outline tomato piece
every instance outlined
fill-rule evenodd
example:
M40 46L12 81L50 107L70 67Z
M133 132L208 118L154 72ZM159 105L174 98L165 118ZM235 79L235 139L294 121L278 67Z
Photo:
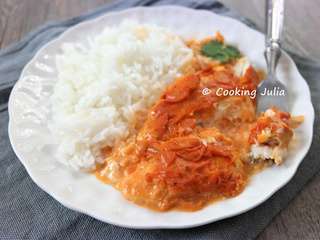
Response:
M240 78L240 81L241 85L246 86L244 85L252 86L248 89L255 89L257 85L258 85L260 81L258 73L255 70L252 66L249 66L246 71L244 75Z
M206 150L205 156L212 157L217 156L227 158L231 158L232 156L230 149L230 148L227 147L222 145L212 144L208 144Z
M189 96L192 91L193 90L197 88L200 82L200 78L196 75L187 75L189 76L184 76L176 80L174 84L169 87L168 88L164 94L162 98L167 102L174 103L179 102L183 100Z

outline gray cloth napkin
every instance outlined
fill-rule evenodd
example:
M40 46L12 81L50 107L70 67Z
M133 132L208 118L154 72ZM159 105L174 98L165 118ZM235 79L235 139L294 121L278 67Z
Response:
M197 228L180 230L135 230L118 227L101 222L90 217L65 208L37 186L30 178L24 168L15 155L10 145L7 132L8 120L7 102L12 87L18 79L22 69L41 46L56 37L68 28L82 21L96 17L112 10L118 10L139 5L151 6L169 4L177 4L199 9L208 9L220 14L232 16L249 24L246 20L231 12L218 2L211 0L134 0L118 1L110 5L105 6L91 13L62 22L48 24L29 34L20 42L0 51L0 239L119 239L123 240L130 239L185 239L254 239L280 210L287 206L288 202L300 191L306 182L320 170L320 161L316 158L320 155L319 124L320 82L320 65L305 59L292 55L301 73L309 84L316 113L313 144L295 176L289 183L275 194L267 201L256 208L241 215Z

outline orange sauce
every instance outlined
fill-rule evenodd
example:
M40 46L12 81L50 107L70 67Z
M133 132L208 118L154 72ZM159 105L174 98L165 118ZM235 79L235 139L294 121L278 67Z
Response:
M166 211L172 209L188 211L194 211L202 208L211 202L238 195L242 192L252 174L263 166L258 167L248 164L249 134L250 126L256 121L255 108L255 100L247 96L217 96L216 92L218 88L231 89L237 88L255 90L260 80L256 71L251 66L246 72L244 76L238 77L233 74L232 64L220 65L204 65L193 59L192 67L187 68L185 75L176 79L163 93L160 98L149 110L143 124L139 123L138 131L126 140L120 143L107 153L107 157L103 166L98 167L95 173L98 179L115 187L129 200L141 205L157 211Z
M111 149L104 149L105 159L104 163L98 166L95 172L97 178L121 191L125 198L139 205L158 211L165 211L173 209L188 211L198 210L215 201L236 196L242 192L252 175L266 167L270 163L266 162L251 164L249 157L250 145L263 126L264 120L258 119L256 115L256 104L255 99L247 95L243 96L223 96L217 94L218 89L230 90L239 89L251 91L255 90L264 74L256 71L253 67L249 67L243 76L239 77L234 74L234 61L223 65L202 57L199 53L201 44L211 40L206 39L201 42L191 40L186 44L194 51L195 56L189 63L184 66L184 75L176 79L167 87L158 100L147 112L137 113L136 121L133 125L134 133L127 139L119 143ZM216 39L223 43L223 35L217 34Z

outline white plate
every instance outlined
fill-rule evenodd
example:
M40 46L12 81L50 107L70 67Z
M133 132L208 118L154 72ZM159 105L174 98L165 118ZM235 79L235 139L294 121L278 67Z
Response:
M54 59L56 54L61 52L61 43L85 41L85 36L99 33L105 26L118 24L124 19L134 19L140 22L153 23L167 27L186 38L201 38L214 34L218 29L222 32L228 42L235 44L256 66L265 68L263 55L264 43L264 36L260 33L233 19L220 16L208 11L187 9L182 7L164 6L165 7L145 8L141 7L110 13L96 19L82 23L68 30L57 39L45 45L27 65L24 69L10 96L9 105L9 135L13 149L35 183L62 204L67 207L86 214L105 222L132 228L183 228L196 226L212 222L242 213L262 203L283 186L292 178L308 150L312 139L314 112L311 102L309 89L305 81L299 73L294 63L287 54L283 54L278 69L278 77L288 86L291 100L290 108L293 115L300 114L305 115L305 121L297 132L297 140L284 165L277 167L272 167L260 173L253 178L243 193L236 197L210 205L202 210L194 212L180 212L174 211L163 213L154 212L136 205L125 200L120 193L111 187L100 182L93 175L73 172L56 162L53 156L54 149L50 144L50 133L47 127L50 110L48 98L52 93L52 87L57 79L57 71ZM44 143L48 143L47 147L39 148Z

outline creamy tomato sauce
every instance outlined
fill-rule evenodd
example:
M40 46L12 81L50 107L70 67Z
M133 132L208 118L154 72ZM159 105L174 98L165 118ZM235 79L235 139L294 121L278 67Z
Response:
M165 90L160 98L149 110L145 115L141 114L136 125L136 131L127 140L120 143L115 147L106 151L105 163L96 170L96 176L101 180L116 187L129 200L140 205L154 210L163 211L174 209L192 211L200 209L213 201L235 196L242 192L252 174L263 167L264 163L251 164L248 155L252 138L249 140L250 132L257 120L255 105L255 100L247 96L216 96L217 88L232 89L238 88L251 90L255 90L260 80L259 74L250 66L242 76L238 77L234 74L233 63L221 65L197 55L185 68L185 74L177 79ZM189 46L197 51L197 43L192 42ZM204 95L204 89L209 90Z

